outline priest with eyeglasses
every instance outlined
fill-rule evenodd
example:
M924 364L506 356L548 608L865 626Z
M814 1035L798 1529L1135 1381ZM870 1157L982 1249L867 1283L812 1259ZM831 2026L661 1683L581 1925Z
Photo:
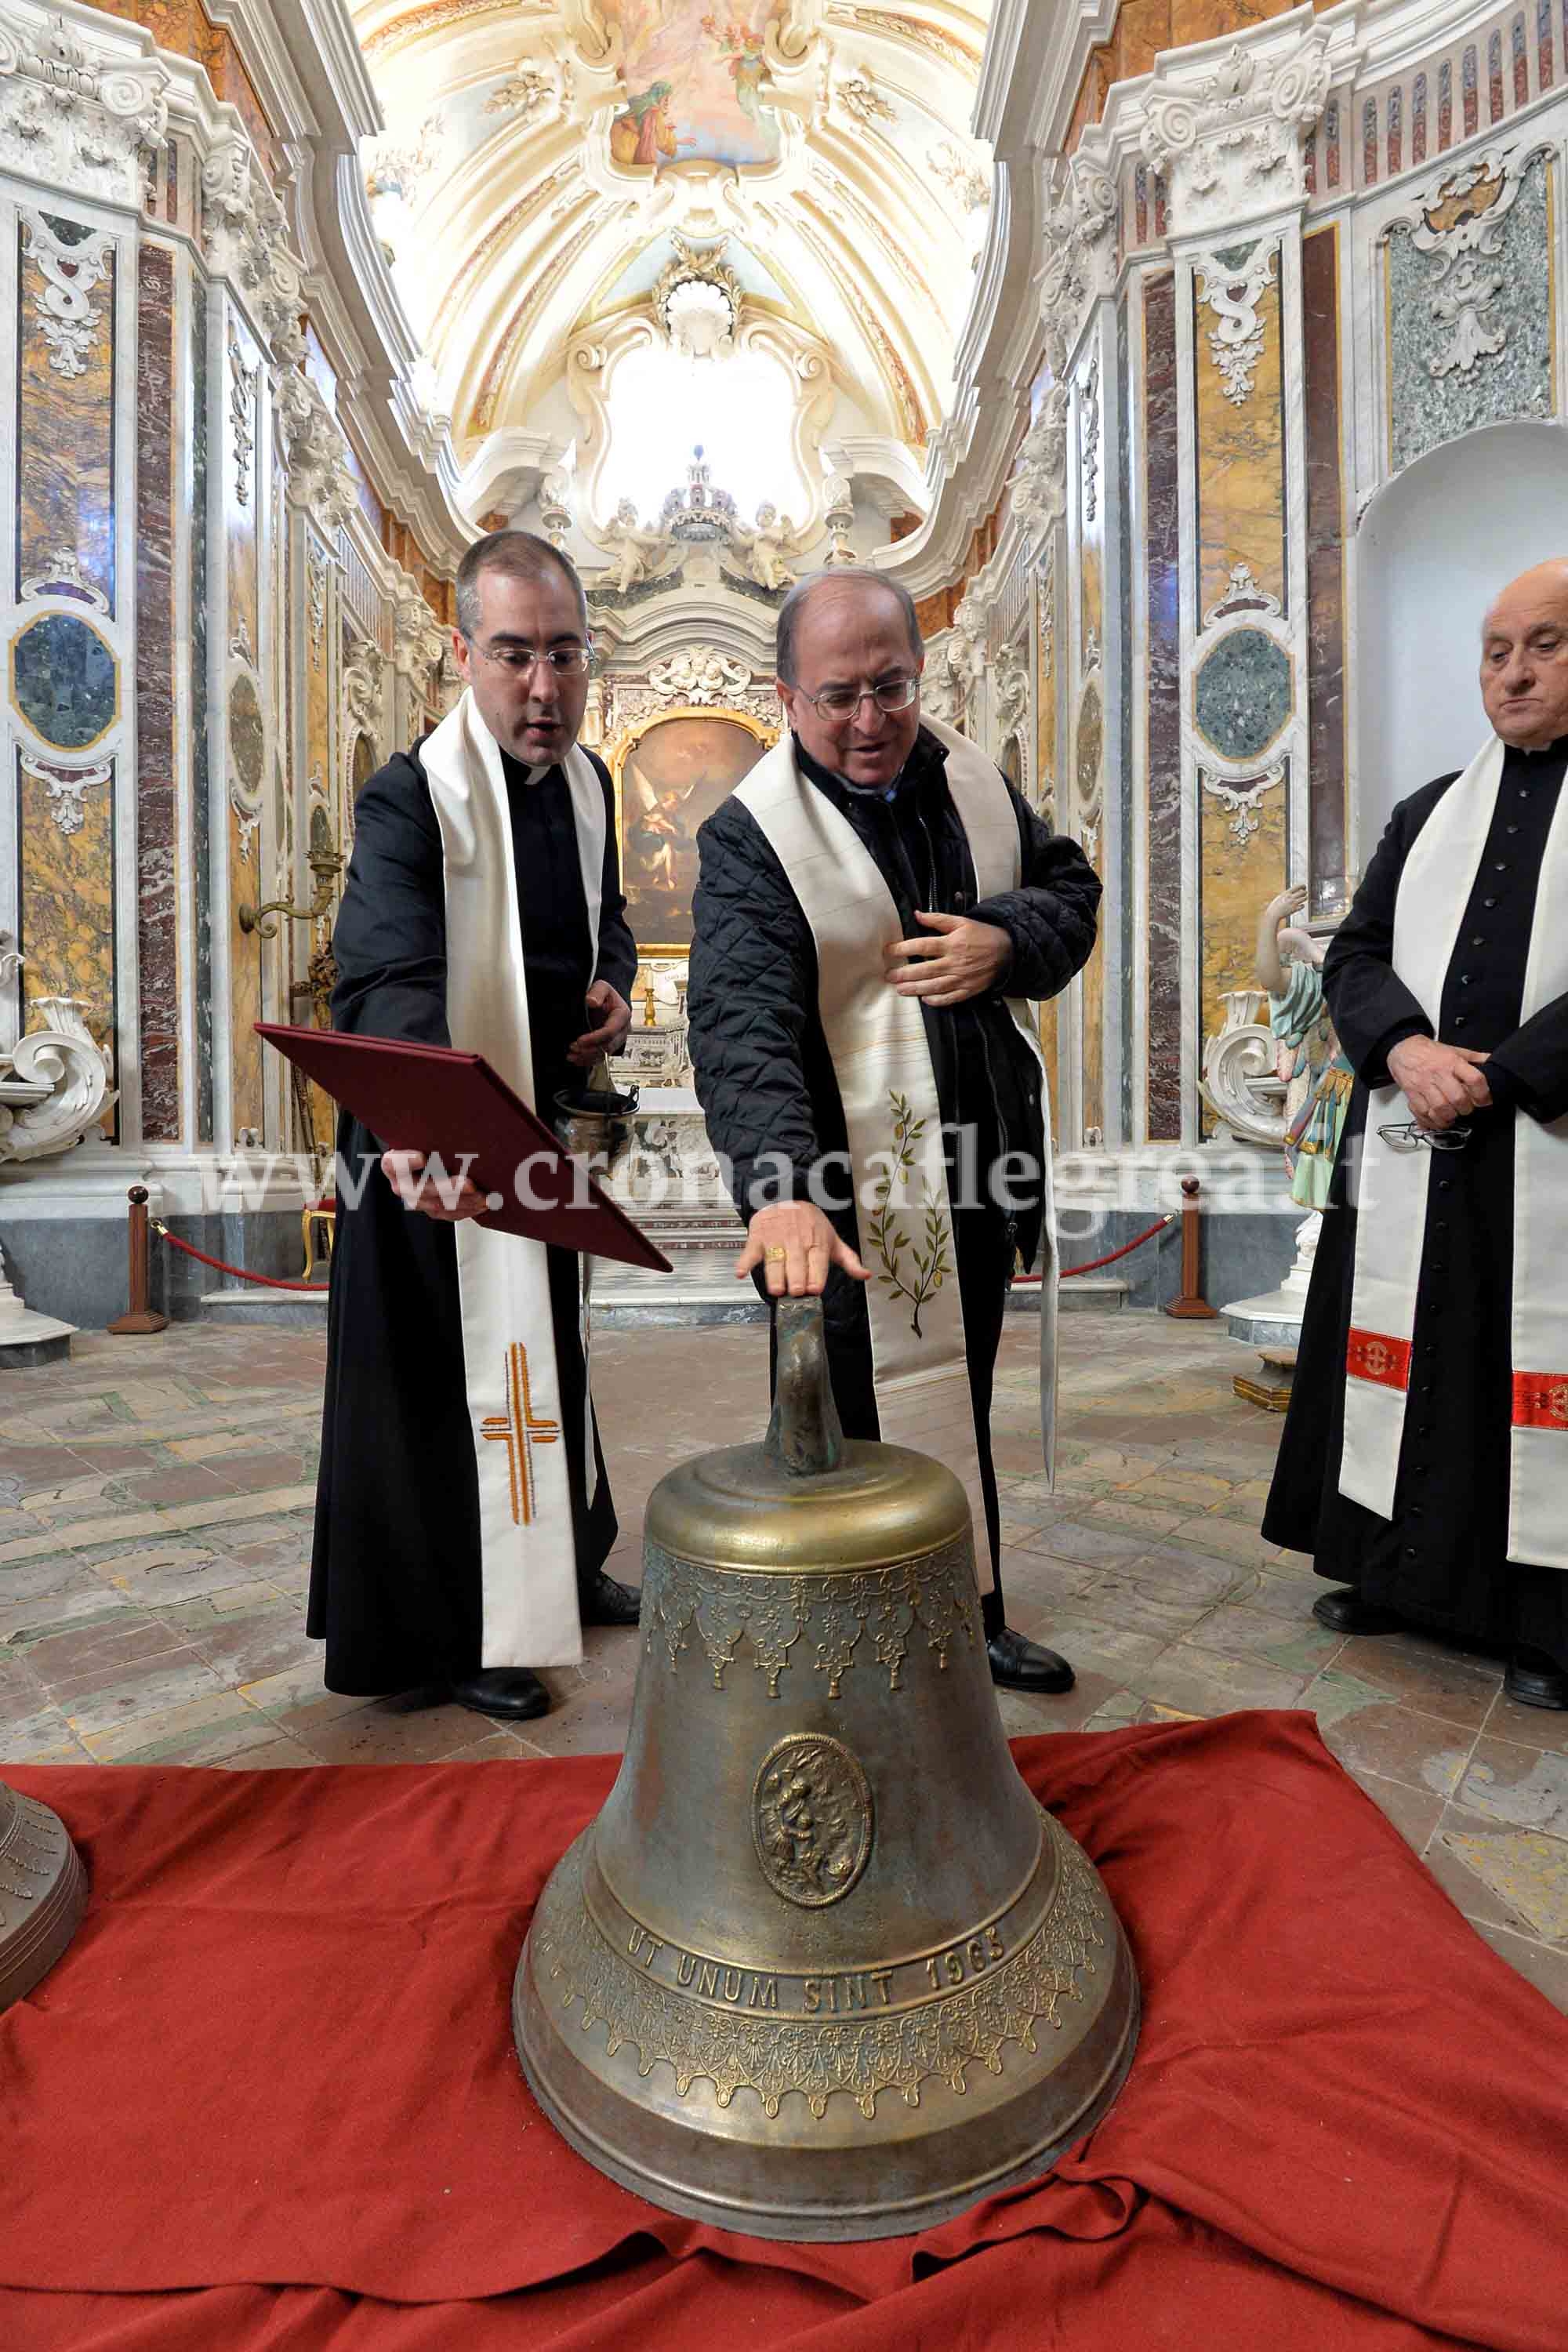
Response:
M536 1670L580 1661L583 1622L635 1624L639 1595L603 1572L618 1531L586 1380L576 1254L475 1224L487 1200L456 1170L436 1178L420 1152L393 1151L346 1114L339 1125L339 1205L329 1310L328 1363L308 1630L324 1641L327 1687L365 1696L442 1685L462 1704L497 1718L527 1719L546 1712L550 1694ZM542 539L510 530L490 534L468 550L458 571L455 656L467 690L435 730L368 779L356 802L353 851L334 935L333 1026L349 1033L479 1051L543 1121L626 1033L637 957L620 890L612 779L578 742L592 667L584 589L568 559Z
M1506 1658L1504 1698L1533 1708L1568 1708L1568 561L1531 569L1499 594L1482 626L1480 691L1493 732L1466 770L1442 776L1399 803L1322 964L1323 988L1335 1029L1357 1077L1305 1313L1289 1409L1262 1529L1267 1539L1312 1555L1317 1572L1340 1587L1315 1601L1312 1613L1333 1632L1365 1637L1415 1628Z
M909 592L882 574L844 567L800 582L779 609L775 668L789 731L701 828L688 1003L695 1086L748 1234L737 1273L757 1272L770 1297L821 1295L831 1389L847 1437L900 1442L948 1463L970 1494L990 1671L998 1685L1033 1693L1066 1692L1075 1678L1066 1660L1007 1623L1001 1583L998 1492L990 1427L994 1371L1014 1267L1042 1261L1041 1407L1047 1454L1054 1389L1054 1301L1047 1097L1032 1002L1061 991L1093 950L1100 884L1078 845L1055 834L972 742L920 710L922 640Z

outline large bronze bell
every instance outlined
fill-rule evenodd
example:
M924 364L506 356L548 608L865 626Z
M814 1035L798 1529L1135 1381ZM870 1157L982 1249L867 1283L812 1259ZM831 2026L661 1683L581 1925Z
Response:
M88 1891L85 1870L63 1824L49 1808L0 1782L0 2011L30 1991L65 1950L85 1911Z
M612 2178L672 2210L768 2238L845 2240L911 2232L1048 2168L1110 2105L1133 2054L1140 1999L1130 1952L1099 1876L1076 1843L1035 1802L1011 1760L988 1678L965 1493L952 1472L911 1450L843 1440L827 1383L818 1301L780 1307L777 1402L765 1444L712 1453L666 1475L649 1501L646 1529L640 1662L626 1754L605 1807L563 1858L543 1891L515 1979L514 2023L520 2056L541 2105L575 2148Z

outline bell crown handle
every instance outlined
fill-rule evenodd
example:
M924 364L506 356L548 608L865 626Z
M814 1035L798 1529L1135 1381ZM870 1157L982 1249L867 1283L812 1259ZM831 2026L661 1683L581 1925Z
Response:
M780 1299L776 1314L776 1365L774 1403L764 1444L765 1455L794 1476L819 1475L838 1467L843 1456L843 1433L828 1375L821 1298Z

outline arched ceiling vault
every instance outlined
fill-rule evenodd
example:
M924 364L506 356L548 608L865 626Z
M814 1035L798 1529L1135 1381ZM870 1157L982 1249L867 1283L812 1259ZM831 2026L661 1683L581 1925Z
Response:
M531 434L565 373L570 351L651 304L658 272L679 248L718 256L742 289L746 318L795 338L829 374L860 446L887 445L887 473L918 485L925 442L952 404L953 350L969 304L992 180L990 152L969 133L990 0L916 0L915 6L861 6L834 0L361 0L353 14L387 126L362 152L374 215L405 308L426 349L434 396L471 472L492 437Z

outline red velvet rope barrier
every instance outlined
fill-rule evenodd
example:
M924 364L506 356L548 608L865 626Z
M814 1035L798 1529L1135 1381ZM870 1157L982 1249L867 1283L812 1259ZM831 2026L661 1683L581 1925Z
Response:
M1173 1213L1164 1216L1125 1244L1098 1258L1072 1267L1061 1269L1058 1278L1063 1280L1097 1270L1127 1255L1178 1220ZM1041 1277L1037 1275L1026 1275L1015 1277L1015 1287L1027 1284L1038 1284Z
M280 1289L321 1296L325 1295L326 1286L321 1284L289 1281L247 1271L214 1257L173 1234L160 1220L151 1219L151 1225L160 1237L179 1250L210 1266L242 1280Z

